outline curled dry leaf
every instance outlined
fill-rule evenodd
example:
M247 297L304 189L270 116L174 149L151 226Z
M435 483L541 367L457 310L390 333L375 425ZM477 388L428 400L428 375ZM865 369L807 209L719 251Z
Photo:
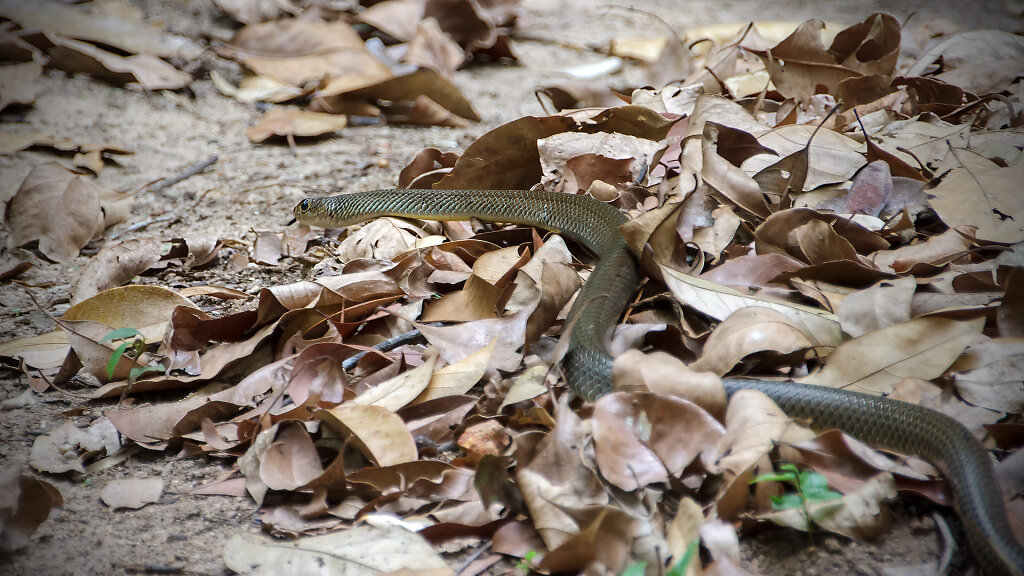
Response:
M707 371L723 376L750 354L768 351L785 354L813 347L812 342L783 314L775 310L758 306L750 306L738 310L727 317L711 334L705 344L701 356L690 368L696 371Z
M5 466L0 472L0 491L4 496L0 502L0 551L11 552L28 544L33 533L47 518L52 509L63 505L63 500L59 491L49 483L36 478L18 466Z
M257 124L248 128L246 133L251 142L262 142L273 136L280 136L287 137L290 142L296 137L307 137L318 136L335 132L344 128L347 124L347 117L343 115L327 114L307 111L290 108L273 108L265 114Z
M540 183L547 189L554 189L557 183L568 192L575 193L580 190L586 191L595 179L611 184L625 186L643 179L645 170L651 163L655 153L664 147L660 142L618 133L584 133L564 132L538 140L537 145L543 176ZM590 160L585 166L582 161L583 157Z
M311 108L316 111L335 111L344 110L345 100L355 99L388 101L395 103L405 103L414 102L421 97L425 97L460 118L472 121L479 121L480 117L470 103L456 85L433 70L427 69L420 69L405 75L355 83L347 80L329 82L314 94L315 99Z
M795 444L814 438L814 434L805 428L796 425L778 406L762 393L754 391L742 390L733 395L730 399L725 418L725 433L718 446L716 468L726 474L728 478L733 478L745 471L780 442Z
M14 339L0 344L0 356L5 357L23 359L26 365L43 370L47 370L60 367L67 355L69 348L68 341L62 330L57 330L40 335Z
M687 366L679 359L663 351L656 351L646 354L637 349L633 349L615 357L612 370L612 381L615 390L630 391L637 389L644 390L663 395L670 395L690 401L717 417L724 416L726 404L726 395L719 376L709 372L699 372Z
M414 399L413 403L417 404L441 397L462 395L466 393L482 379L491 360L495 347L495 341L480 349L461 360L434 371L430 378L428 386Z
M48 34L48 39L57 46L50 52L50 66L72 73L84 73L113 82L135 85L146 90L175 90L187 86L192 80L191 75L177 69L163 60L153 55L144 53L125 57L99 48L92 44Z
M1021 60L1024 56L1024 41L1020 36L999 30L973 30L950 36L932 44L908 69L905 76L923 76L935 62L941 59L943 71L936 78L978 95L1001 92L1019 76Z
M283 421L277 428L273 441L259 457L259 477L268 488L275 490L294 490L303 486L322 475L324 471L316 448L303 423L296 421Z
M218 52L243 64L259 75L268 76L297 87L327 79L364 83L390 77L392 72L385 65L370 54L359 35L350 25L342 21L328 22L300 19L283 19L274 21L248 25L239 30L228 44L219 48Z
M196 305L176 292L160 286L142 285L130 285L106 290L77 303L64 312L62 319L70 321L92 321L101 323L113 329L132 328L140 331L147 342L157 342L161 340L170 321L172 312L180 306L196 309Z
M1024 373L1024 338L1000 338L998 339L987 339L979 343L973 343L952 367L955 376L957 389L964 398L973 404L1001 412L1024 413L1024 385L1021 378Z
M7 242L8 250L12 250L38 240L40 250L46 257L58 262L66 262L74 258L85 244L104 230L104 218L100 202L101 190L99 186L68 170L56 162L38 165L26 178L8 205L5 217L5 224L10 231Z
M101 490L99 496L103 503L115 510L123 508L138 509L149 503L158 502L164 488L163 478L157 477L143 478L117 479L109 481Z
M487 371L492 372L497 369L514 372L519 366L522 359L521 349L525 341L526 325L532 310L527 307L520 311L502 318L479 320L458 325L441 327L422 324L415 324L430 344L436 348L440 354L441 359L450 364L461 360L474 352L494 343L494 351Z
M679 478L685 467L701 454L710 458L725 431L724 427L708 413L691 402L676 397L657 394L616 392L602 397L595 404L593 423L596 463L604 478L623 490L632 491L652 483L668 482L670 477ZM679 438L688 438L687 442L681 443Z
M71 303L77 304L105 290L123 285L161 260L164 243L154 238L138 238L107 244L89 261L78 276Z
M516 469L516 480L535 526L548 549L553 549L565 543L575 534L581 531L582 527L569 511L604 505L608 502L608 496L601 481L593 470L583 462L578 447L584 446L585 438L584 424L563 399L557 407L555 416L557 423L553 430L540 441L529 462L520 461Z
M985 318L968 321L959 321L940 318L919 318L872 332L844 343L828 356L824 368L801 379L804 383L848 389L873 394L888 394L896 383L906 377L917 377L929 380L941 375L981 333Z
M416 368L404 371L396 376L365 391L354 399L355 404L366 406L379 406L393 412L405 406L421 395L432 381L437 355L430 353L424 355L424 363Z
M381 406L369 405L344 404L331 409L318 412L317 417L327 425L334 427L352 438L354 445L370 460L381 466L388 466L415 461L418 456L416 445L405 423L393 412Z
M0 1L0 15L16 22L24 29L36 29L77 39L115 47L127 53L146 53L161 57L179 57L189 59L198 57L203 49L188 38L165 33L141 22L141 18L127 18L49 0L27 3L14 0Z
M405 571L430 576L454 576L454 572L423 537L400 527L384 528L362 525L324 535L300 538L285 543L266 536L243 534L232 537L224 547L224 562L230 569L242 574L267 575L295 572L309 574L325 571L352 576L376 576L388 573L399 574Z
M844 331L852 337L858 337L879 329L909 321L911 316L911 303L917 287L916 281L912 276L890 280L883 280L866 289L852 293L841 300L836 311Z
M279 80L273 77L256 75L246 77L236 87L214 70L210 70L210 78L215 87L223 94L244 103L252 103L258 101L276 103L286 102L302 95L304 91L300 88Z
M815 345L835 346L842 340L841 329L838 320L834 315L809 306L780 302L754 296L749 296L722 285L680 273L666 266L660 266L665 282L676 299L680 302L714 318L723 320L737 310L750 306L759 306L776 310L788 318L792 324Z
M122 449L121 439L111 421L106 418L98 418L86 429L79 428L70 420L46 434L38 436L33 443L28 463L37 470L57 474L70 471L85 473L80 454L104 454L111 457Z

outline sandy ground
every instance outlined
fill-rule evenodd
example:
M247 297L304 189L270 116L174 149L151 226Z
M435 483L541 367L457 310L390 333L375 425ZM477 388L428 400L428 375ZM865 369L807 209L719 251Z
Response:
M169 216L130 235L166 239L186 233L252 241L252 230L281 230L295 202L310 189L329 191L372 189L396 184L398 172L418 150L430 146L458 152L489 129L521 116L544 114L533 95L534 87L560 80L564 68L603 57L571 46L601 45L614 35L650 33L651 20L619 9L594 7L583 0L527 0L524 5L529 36L552 40L515 42L519 66L474 66L459 72L455 80L483 117L483 122L458 130L438 128L350 127L336 137L301 144L295 152L283 144L253 145L245 138L245 129L261 115L257 109L218 94L203 70L193 84L194 98L128 91L87 77L46 72L35 108L2 115L2 121L75 139L107 142L135 151L122 168L108 166L97 179L105 187L127 191L180 170L212 155L221 157L215 167L163 191L137 195L130 220L106 231L106 240L135 224ZM231 466L218 461L179 458L172 454L143 453L116 467L86 478L47 477L61 492L66 504L39 529L30 545L0 561L0 575L135 574L174 566L189 574L227 574L221 555L223 543L238 531L258 532L251 500L188 495L189 490L227 474ZM802 534L770 529L742 543L748 569L770 574L883 574L890 567L919 564L937 556L939 545L929 511L901 505L893 531L877 544L853 543L829 537L809 549ZM902 18L916 12L914 19L944 18L964 29L992 27L1020 31L1024 23L1012 17L1012 1L897 1L841 2L739 0L678 2L659 0L634 5L654 13L679 30L716 23L752 20L801 20L811 17L851 23L882 7ZM81 404L78 399L52 392L33 405L0 415L0 467L25 465L33 439L63 423L60 413ZM255 293L260 287L299 279L300 266L285 263L276 267L254 267L235 273L223 257L203 271L182 277L175 269L141 281L175 287L211 282ZM217 15L209 0L137 1L149 21L162 23L171 32L196 38L207 34L225 39L231 32L230 21ZM35 267L22 277L43 308L60 314L69 304L69 281L105 241L99 238L71 264ZM53 323L31 303L25 288L5 281L0 287L0 330L3 340L50 331ZM167 489L160 502L135 511L110 511L98 498L99 489L112 479L162 475ZM17 186L33 166L56 158L45 152L26 152L0 159L0 187ZM27 383L18 371L0 369L0 398L21 394ZM91 403L75 421L87 426L109 403ZM234 66L209 55L205 69ZM513 571L511 563L499 563L492 571Z

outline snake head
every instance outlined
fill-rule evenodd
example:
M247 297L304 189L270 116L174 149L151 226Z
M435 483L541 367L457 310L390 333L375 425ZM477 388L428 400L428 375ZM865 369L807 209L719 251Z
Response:
M313 205L314 199L310 198L305 198L296 205L293 209L293 215L295 219L301 221L304 217L308 215Z

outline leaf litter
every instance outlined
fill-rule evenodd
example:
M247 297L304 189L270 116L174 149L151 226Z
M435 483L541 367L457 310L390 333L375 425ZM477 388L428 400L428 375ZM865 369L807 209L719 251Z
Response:
M229 239L124 240L99 249L77 278L74 304L57 320L62 332L4 342L0 354L21 360L26 376L57 386L86 380L90 399L130 395L84 431L69 421L35 439L30 466L43 473L79 473L132 447L222 458L234 463L234 475L195 492L240 494L240 485L260 507L265 529L287 541L236 535L223 550L228 568L255 575L307 564L363 572L453 573L446 551L468 537L543 573L598 570L620 573L641 562L667 569L699 540L709 552L709 572L740 573L737 536L761 521L863 539L879 538L889 522L886 501L907 490L944 502L928 467L911 458L894 460L833 431L817 436L757 392L741 392L726 405L720 375L796 380L888 395L940 409L983 438L991 426L1018 426L1024 405L1019 321L1024 207L1020 203L1020 118L1001 115L997 102L1021 95L1020 75L979 76L968 69L1024 60L1019 36L964 34L939 40L912 62L900 56L901 26L891 15L876 14L822 42L820 21L810 20L782 39L766 40L756 25L740 27L693 51L676 38L617 39L608 54L638 63L659 85L615 85L624 105L574 108L511 121L477 138L461 155L426 148L402 172L401 183L442 188L531 188L592 195L632 217L624 229L650 277L616 335L638 349L618 352L613 373L616 391L587 406L573 400L558 372L556 336L571 329L565 314L593 256L555 235L486 225L444 225L384 218L344 231L260 231L251 246ZM470 58L514 61L507 39L517 31L516 4L391 0L373 5L355 19L391 40L382 45L345 21L292 18L300 10L288 2L216 2L244 26L216 52L245 66L245 78L213 79L219 90L244 102L289 102L293 107L273 107L246 132L252 142L352 132L365 120L460 127L480 117L451 79ZM12 91L5 78L38 76L40 64L146 90L180 89L192 78L175 66L197 56L192 40L152 32L136 19L46 2L32 9L7 1L0 10L40 63L0 74L0 105L32 106L32 92ZM4 207L8 253L65 263L129 212L130 195L109 191L55 163L38 165ZM214 287L186 292L131 283L140 274L173 266L187 273L215 262L226 245L253 267L301 261L307 279L247 293ZM0 543L7 549L21 546L60 496L46 482L6 473ZM771 509L781 484L749 482L785 463L820 472L843 496L800 512ZM114 509L158 501L165 488L155 478L108 484L100 497ZM107 371L111 330L140 329L147 350ZM366 355L346 369L349 358L416 325L426 341ZM234 312L209 314L200 303L243 300ZM69 148L40 135L6 153L40 145ZM157 369L129 382L132 365ZM32 42L37 27L50 42Z

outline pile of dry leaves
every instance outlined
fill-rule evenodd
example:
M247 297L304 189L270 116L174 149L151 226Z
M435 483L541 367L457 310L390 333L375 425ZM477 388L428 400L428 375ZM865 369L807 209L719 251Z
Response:
M670 69L676 76L621 94L623 105L583 107L595 90L580 83L541 90L563 112L515 120L483 135L460 154L424 149L402 172L398 186L474 189L547 189L595 196L632 217L622 230L649 276L612 340L615 391L590 405L572 401L556 367L564 315L593 257L558 235L523 228L382 218L346 231L296 228L262 233L245 258L272 267L288 257L305 264L308 280L263 288L253 304L235 313L211 317L196 302L250 298L237 290L204 284L182 290L128 283L139 274L172 266L188 271L216 260L224 243L197 239L109 242L79 275L73 303L50 334L4 343L0 354L17 359L35 392L89 382L76 392L92 399L123 398L87 430L68 423L36 439L30 465L47 473L96 471L143 449L236 459L237 475L193 492L250 496L268 533L297 537L284 546L268 539L237 535L223 552L228 568L244 573L254 566L327 566L372 572L454 573L444 553L460 541L489 542L463 574L479 573L506 555L539 572L620 573L645 561L647 574L740 574L738 532L762 520L867 539L884 533L889 517L884 501L907 489L944 504L944 489L926 462L878 453L835 431L816 436L759 394L740 394L727 404L720 376L751 375L859 390L929 406L955 417L1000 455L1008 495L1021 491L1024 336L1024 114L1024 38L991 30L941 37L901 59L901 23L878 13L821 43L822 23L809 20L780 42L768 41L751 24L726 41L687 45L674 36L651 47L621 42L612 58L650 56L648 80ZM449 79L467 59L514 59L504 27L515 22L514 5L395 0L375 4L349 23L325 8L302 13L289 2L217 2L246 25L215 51L251 71L237 83L212 75L221 91L246 101L301 102L309 109L273 107L248 136L309 136L342 129L348 116L457 126L477 116ZM83 30L105 14L71 19L62 5L42 23L19 3L4 2L0 15L11 20L4 31L32 62L0 70L2 75L38 73L43 65L132 80L147 89L184 87L189 63L188 40L144 33L131 47ZM54 262L72 258L89 239L125 216L124 199L55 164L38 167L6 205L9 250L32 248ZM842 497L779 511L771 503L786 484L750 481L787 461L819 472ZM60 499L45 482L14 474L3 485L22 483L21 503L34 499L35 526ZM125 507L160 498L159 480L127 481L107 495ZM416 326L428 345L404 345L388 355L371 349L346 373L344 359ZM42 136L22 146L53 146L102 159L122 150L59 143ZM126 328L139 353L113 356L112 330ZM180 390L179 400L151 402L146 392ZM1024 518L1020 498L1010 502L1012 518ZM3 91L4 103L27 101Z

